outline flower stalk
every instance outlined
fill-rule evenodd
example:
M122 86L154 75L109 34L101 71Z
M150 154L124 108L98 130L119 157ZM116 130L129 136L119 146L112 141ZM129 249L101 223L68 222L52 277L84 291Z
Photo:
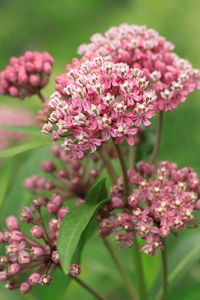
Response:
M102 296L96 291L82 280L76 277L72 277L75 281L90 293L94 296L95 296L96 299L103 300L108 300L103 296Z
M167 264L167 257L166 244L164 240L162 238L162 244L163 242L164 249L161 250L161 255L162 271L162 295L160 300L167 300L168 285L167 276L168 269Z
M140 252L137 238L135 238L134 241L133 252L133 256L135 268L136 276L137 279L139 292L140 300L147 300L147 296L146 285L144 275L143 265L142 263L141 254Z
M156 140L154 146L154 147L151 159L151 163L154 164L157 158L158 153L160 144L162 130L163 118L163 113L162 111L158 113L157 125L156 136Z
M127 198L129 195L129 181L127 171L126 164L124 160L123 155L120 148L118 144L115 144L115 143L113 139L113 144L117 154L120 164L123 176L124 184L124 186L126 199L127 202Z
M117 178L117 176L110 159L109 158L106 152L103 148L102 145L99 149L98 147L98 152L101 159L105 167L106 168L109 175L113 184L116 182Z
M129 299L134 300L138 299L137 296L136 292L133 287L130 281L126 271L125 270L122 265L118 257L110 244L108 239L104 237L102 239L104 243L104 244L109 252L123 280L125 285L129 292L131 298Z

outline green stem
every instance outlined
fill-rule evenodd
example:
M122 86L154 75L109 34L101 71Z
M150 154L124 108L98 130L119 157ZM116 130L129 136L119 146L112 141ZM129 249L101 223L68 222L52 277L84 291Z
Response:
M166 245L163 239L162 242L164 247L165 248L161 250L161 255L162 271L162 284L163 288L162 293L161 300L166 300L167 298L168 285L167 278L167 260L166 249Z
M109 175L113 184L115 184L117 179L117 176L115 171L111 162L111 160L108 156L106 152L106 150L104 150L102 146L99 149L98 147L98 152L101 159L102 160L105 167L106 168Z
M136 237L134 240L133 252L134 254L134 262L135 266L136 276L138 282L138 286L139 290L140 300L147 300L147 294L145 281L144 274L143 266L141 257L141 253L140 252L138 242Z
M129 292L131 298L129 299L134 300L138 299L137 298L137 295L130 281L128 276L119 259L115 252L111 246L108 239L103 237L102 239L103 239L104 244L109 252L123 280L126 287Z
M134 251L134 255L135 267L138 283L139 292L140 296L140 300L147 300L146 286L144 277L144 273L142 263L141 256L137 240L135 237L134 242L134 248L133 246ZM126 165L122 154L118 144L115 144L113 139L113 143L117 153L120 162L124 180L125 192L126 196L130 195L129 194L129 182L128 178Z
M129 165L130 169L134 169L135 167L135 160L136 150L136 146L134 145L132 146L130 146L129 149Z
M43 95L39 89L37 92L37 94L42 103L45 103L46 101L45 97Z
M158 114L157 125L156 139L155 143L151 159L151 163L154 164L157 158L158 153L159 149L160 142L161 138L162 127L163 119L163 113L162 111Z
M97 298L95 299L103 300L107 300L106 298L102 296L92 288L83 281L80 279L76 277L71 277L79 284L89 292L95 296Z
M122 173L123 174L124 186L126 198L126 202L127 200L128 195L129 197L129 181L127 171L126 165L124 160L123 155L118 144L115 144L114 140L113 139L113 144L115 148L116 152L118 156L121 167Z

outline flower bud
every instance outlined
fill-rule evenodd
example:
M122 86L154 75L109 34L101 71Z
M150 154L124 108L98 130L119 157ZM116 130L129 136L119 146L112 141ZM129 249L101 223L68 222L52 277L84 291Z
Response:
M52 161L44 161L41 165L41 170L44 172L50 173L55 171L56 170L56 166L54 162Z
M31 235L34 237L39 239L43 237L43 230L40 226L36 225L32 227L31 230Z
M76 264L74 264L70 266L69 274L74 277L78 276L79 274L80 276L81 270L80 265Z
M29 292L31 288L31 287L27 282L23 282L20 286L20 292L23 294L25 294Z
M6 221L6 225L8 229L12 231L13 230L19 230L19 227L17 219L15 216L10 216L8 217L7 217Z
M41 275L38 273L35 273L31 274L28 278L28 283L32 286L38 284L40 281Z
M51 257L52 261L56 264L59 264L60 261L58 251L56 250L52 252L52 256Z

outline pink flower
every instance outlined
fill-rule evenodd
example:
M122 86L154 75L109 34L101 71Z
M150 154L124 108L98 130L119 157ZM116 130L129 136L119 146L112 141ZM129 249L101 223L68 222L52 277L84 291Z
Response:
M47 52L43 52L45 53L26 51L23 56L17 58L12 56L10 59L10 63L4 70L0 72L0 94L8 95L19 98L23 99L37 93L44 87L45 87L48 82L50 74L51 74L52 66L54 62L53 58Z
M111 188L110 193L111 203L100 209L98 219L100 220L99 229L100 234L104 236L106 235L113 234L116 241L123 247L132 245L134 236L137 235L146 242L141 249L144 253L155 255L158 249L163 247L162 243L162 239L181 228L185 229L189 226L197 226L196 219L193 214L194 210L199 210L199 191L200 181L197 174L190 168L186 168L178 169L177 164L167 161L160 162L155 170L155 176L152 177L153 170L152 165L144 162L138 162L137 167L138 171L131 170L127 173L130 181L130 194L127 200L127 205L125 206L123 200L125 196L123 185L123 181L118 180L116 185ZM115 208L119 208L116 213ZM120 206L117 204L121 201Z
M177 107L180 102L186 101L186 97L187 95L200 87L199 81L200 75L199 70L194 70L189 62L181 58L173 52L174 46L163 37L159 36L158 32L145 26L123 24L119 26L110 28L105 34L96 34L91 37L91 43L82 45L78 48L78 53L82 55L99 55L115 63L126 63L131 67L135 67L142 70L147 78L151 78L153 87L156 92L157 111L169 111Z
M148 88L148 82L143 72L138 69L131 68L126 64L120 63L116 64L106 61L99 57L94 58L80 63L74 68L73 64L66 74L61 75L64 82L57 87L57 91L52 95L49 104L53 110L48 119L54 127L53 140L64 138L62 145L66 151L71 151L73 158L83 158L85 150L89 150L94 153L101 144L111 138L115 139L115 143L120 143L125 139L131 146L134 142L133 137L137 133L139 125L143 124L147 126L151 124L149 120L155 115L156 95L152 90ZM52 127L47 130L47 124L45 124L42 131L45 133L52 131Z

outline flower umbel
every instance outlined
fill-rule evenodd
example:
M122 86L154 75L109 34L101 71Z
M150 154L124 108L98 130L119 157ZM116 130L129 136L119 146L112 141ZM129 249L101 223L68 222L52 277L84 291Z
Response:
M134 143L133 136L137 133L139 125L144 124L146 127L152 123L148 120L154 116L156 95L153 90L148 88L148 82L143 72L135 68L131 68L126 64L120 63L116 64L105 61L101 57L97 57L90 60L87 60L77 67L72 66L65 75L61 75L65 80L63 86L60 82L59 89L51 96L50 105L54 110L49 116L49 120L55 127L53 133L53 140L65 137L62 145L66 151L72 151L72 158L82 158L85 151L89 149L93 152L104 142L113 137L115 143L121 143L124 139L131 145ZM52 132L52 128L47 129L46 123L43 128L44 133Z
M161 36L156 31L145 26L123 24L117 27L111 27L104 35L100 34L96 34L91 37L91 43L80 46L78 52L79 54L90 55L91 53L105 57L115 63L121 62L126 63L131 67L135 67L143 70L147 79L151 78L153 87L156 92L157 98L157 111L169 111L177 107L180 102L186 101L186 96L200 86L199 82L200 74L199 70L193 69L191 64L186 60L173 53L174 45Z
M19 98L23 99L30 96L38 93L47 84L52 70L52 66L54 61L50 54L43 52L45 53L26 51L23 56L19 57L10 57L10 63L4 70L0 72L0 94L8 95Z
M141 249L144 253L155 255L158 249L163 247L162 243L162 239L167 237L170 234L175 234L181 228L185 229L191 226L197 226L198 220L194 217L193 212L199 209L199 194L200 182L197 174L191 168L187 167L179 169L176 163L165 161L160 162L155 170L155 176L152 175L153 171L153 165L141 161L137 166L138 171L130 170L128 174L131 188L131 192L128 198L128 207L123 204L124 191L123 182L120 178L116 185L111 188L110 194L111 202L101 209L98 217L100 221L99 229L100 235L106 236L112 233L115 239L122 247L131 246L134 242L134 237L137 235L146 242Z

